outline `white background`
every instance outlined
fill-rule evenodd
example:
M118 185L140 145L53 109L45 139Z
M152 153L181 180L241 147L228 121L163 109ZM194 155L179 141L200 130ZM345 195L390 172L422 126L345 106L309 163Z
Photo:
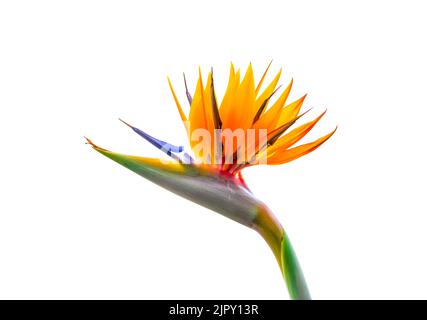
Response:
M185 70L191 89L195 86L198 64L205 73L213 65L218 93L224 91L230 60L243 69L252 61L258 79L271 58L273 72L283 67L283 85L294 77L293 99L309 92L304 108L314 107L307 120L328 108L326 116L309 136L312 140L339 125L338 131L326 144L308 156L282 166L251 168L244 172L252 190L271 207L290 234L314 299L427 298L427 240L426 169L427 63L425 1L224 1L2 1L0 5L0 110L1 161L0 172L0 298L227 298L280 299L289 297L270 249L256 233L160 188L93 151L84 143L83 134L102 146L118 152L157 157L160 153L116 120L119 116L157 137L181 145L185 140L185 134L165 79L169 74L185 107L182 74Z

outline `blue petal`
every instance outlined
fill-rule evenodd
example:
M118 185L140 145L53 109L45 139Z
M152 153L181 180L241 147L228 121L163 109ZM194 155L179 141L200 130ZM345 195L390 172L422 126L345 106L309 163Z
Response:
M184 146L176 146L161 140L155 138L143 131L137 128L132 126L126 122L120 119L118 119L128 126L135 132L153 145L173 158L177 160L182 160L174 154L176 153L180 153L184 150ZM183 156L185 164L186 163L193 163L194 161L192 157L186 153L185 152Z
M179 153L183 151L183 146L176 146L161 140L155 138L141 130L137 128L133 127L131 128L139 135L158 148L169 154L170 152Z

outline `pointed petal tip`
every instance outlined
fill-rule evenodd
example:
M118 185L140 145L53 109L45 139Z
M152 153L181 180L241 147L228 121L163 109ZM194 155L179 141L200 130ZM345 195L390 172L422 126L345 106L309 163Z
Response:
M330 132L318 139L317 141L319 141L323 140L319 145L319 146L325 142L337 131L338 127L338 125L336 125L334 129Z
M310 153L314 151L329 139L336 131L338 126L336 126L334 130L312 142L297 146L290 149L287 149L282 152L273 153L273 155L268 158L268 163L272 165L278 165L286 163L294 160L300 157Z
M305 111L298 116L297 116L296 120L297 120L309 112L313 110L313 107L311 107Z
M337 124L334 130L333 130L331 135L334 134L337 130L339 125Z
M132 129L134 129L134 127L120 118L118 118L118 120L125 124L127 126L131 128Z
M269 99L277 92L279 91L282 86L282 84L278 85L277 87L268 98Z
M317 118L320 120L326 113L328 109L326 107L325 109Z
M168 84L168 85L171 90L172 92L173 90L173 88L170 76L168 74L166 77Z
M92 140L91 140L85 136L83 137L86 139L86 143L84 144L89 144L90 146L96 150L101 151L109 151L105 149L101 147L100 147L94 143L93 142Z
M309 121L314 123L312 124L315 125L319 120L323 118L323 117L326 113L327 111L327 107L322 113L313 120Z
M251 73L253 77L253 69L252 62L249 62L249 64L247 70L247 74L249 72L250 75Z
M92 146L96 146L95 145L90 139L85 136L83 136L86 140L85 144L88 144Z

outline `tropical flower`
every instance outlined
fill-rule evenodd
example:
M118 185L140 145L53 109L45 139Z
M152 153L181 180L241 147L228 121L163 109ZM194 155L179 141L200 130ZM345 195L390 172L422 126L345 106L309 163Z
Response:
M309 299L310 295L297 259L289 240L281 225L266 205L255 197L243 179L242 169L259 164L276 165L286 163L313 151L333 135L336 129L312 142L293 147L319 122L325 111L316 118L291 130L296 121L306 113L300 113L306 95L290 103L286 103L294 81L291 81L275 101L271 104L272 96L279 90L278 83L281 73L281 69L271 82L262 91L261 89L271 62L255 87L252 65L249 66L242 80L239 72L231 63L228 85L221 103L217 102L212 71L210 72L204 85L200 68L198 80L194 94L190 94L184 77L187 99L190 106L189 116L185 113L168 77L168 82L180 116L188 135L193 155L187 153L182 146L177 146L155 138L143 131L123 121L127 125L139 135L171 157L171 161L166 162L162 159L157 159L119 154L109 151L94 144L91 140L87 139L94 149L147 179L179 195L208 208L257 231L265 240L273 252L286 282L290 296L294 299Z

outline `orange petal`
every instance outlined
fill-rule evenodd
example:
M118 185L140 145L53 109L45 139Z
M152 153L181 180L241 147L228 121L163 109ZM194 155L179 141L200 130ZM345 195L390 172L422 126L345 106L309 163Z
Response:
M209 72L208 77L207 83L205 87L204 93L204 97L203 99L205 108L206 128L208 131L210 135L211 139L211 155L213 155L216 149L214 142L214 137L215 123L213 111L212 100L212 72Z
M257 112L266 99L267 99L271 96L275 89L279 80L281 75L282 70L281 68L273 80L267 87L263 92L256 100L254 107L255 108L255 112Z
M332 132L320 138L313 142L305 144L286 150L279 150L272 154L268 156L267 160L267 164L274 165L283 164L289 162L307 154L315 150L316 149L333 135L337 129L336 127Z
M266 141L259 141L258 137L255 134L255 148L252 152L248 158L250 159L257 154L257 158L264 157L268 150L270 150L269 146L273 145L278 138L287 130L300 118L308 112L309 111L307 111L292 120L282 126L275 129L270 132L268 132Z
M323 116L326 112L326 109L323 113L313 120L298 127L294 129L290 132L277 140L268 150L268 152L274 152L280 149L286 149L290 147L303 138L317 123Z
M210 102L212 109L212 113L214 124L214 128L217 129L221 129L222 125L221 119L219 113L218 105L214 86L213 73L213 71L211 71L210 76L211 80L210 93Z
M179 101L176 95L172 85L169 77L167 77L168 83L173 96L175 102L179 113L181 118L188 133L189 131L187 124L187 118L184 112L183 111Z
M189 123L190 129L189 127L190 135L190 144L193 148L198 142L191 139L193 134L195 130L200 129L207 129L207 123L205 110L204 99L204 95L203 84L200 69L199 70L199 79L198 79L195 92L193 96L193 100L190 109L189 119L190 125Z
M211 90L212 86L212 79L211 72L209 72L206 86L205 87L203 96L203 100L206 122L206 127L209 131L213 131L214 127L213 115L212 110Z
M300 111L301 108L306 97L306 95L302 96L302 97L291 103L282 109L280 115L277 119L277 121L274 125L275 128L282 126L282 125L287 123L296 117Z
M293 81L292 79L287 87L271 108L267 110L253 126L253 128L265 129L269 132L275 128L279 118L284 105L285 105L287 99L292 87Z
M274 60L271 60L266 69L255 90L255 95L257 96L259 92L259 90L260 90L264 80L265 80L266 75L273 61Z
M240 82L240 72L235 73L233 63L230 67L230 72L228 85L219 109L221 120L222 118L223 126L224 128L228 128L229 124L231 121L232 112L236 91Z
M232 113L232 120L230 123L229 128L232 130L238 129L240 128L245 130L251 126L253 117L253 108L255 97L254 80L253 69L250 63L242 82L239 86L237 90L233 108Z

